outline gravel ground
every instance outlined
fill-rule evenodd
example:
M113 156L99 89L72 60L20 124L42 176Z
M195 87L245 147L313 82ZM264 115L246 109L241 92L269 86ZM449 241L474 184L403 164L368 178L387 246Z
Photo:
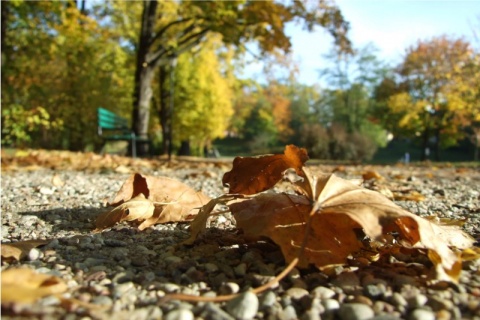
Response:
M106 210L105 201L112 198L129 175L125 166L118 170L87 170L81 171L38 168L31 170L6 167L1 180L2 243L33 239L50 239L46 246L30 250L26 258L19 262L2 261L2 270L22 265L63 279L69 287L67 296L86 303L65 305L60 298L52 296L41 299L32 305L2 306L2 319L169 319L353 319L408 319L417 320L440 319L480 319L480 259L464 262L459 284L428 281L431 263L422 256L413 257L400 254L367 266L350 265L334 268L327 274L314 269L292 271L277 287L257 296L247 292L226 303L195 303L161 300L167 293L181 293L212 296L241 292L265 283L286 267L278 247L270 243L244 244L229 213L215 217L209 228L192 247L180 246L180 242L188 237L188 222L157 225L141 232L125 223L99 233L93 233L95 217ZM480 173L477 167L464 169L408 166L379 167L336 166L314 166L313 171L333 172L343 177L359 179L368 169L377 171L383 178L365 182L367 187L383 191L387 190L417 200L422 194L424 201L398 201L399 205L416 214L467 221L462 227L480 243ZM151 166L138 169L144 174L174 177L212 197L225 193L221 183L222 174L230 169L230 163L178 163L174 166ZM53 177L66 183L60 187L52 183Z

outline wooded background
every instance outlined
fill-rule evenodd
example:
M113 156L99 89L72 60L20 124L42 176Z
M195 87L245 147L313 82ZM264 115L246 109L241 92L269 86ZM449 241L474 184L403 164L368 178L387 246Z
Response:
M429 157L439 160L442 149L458 145L477 161L480 142L480 42L470 43L465 39L439 35L430 39L422 39L407 49L400 65L390 66L376 57L376 48L370 45L357 49L348 39L349 24L332 1L290 2L264 1L150 1L141 2L108 1L89 3L82 1L35 2L16 0L1 3L2 93L2 146L78 150L97 150L102 142L96 127L96 109L103 107L129 119L136 134L153 140L151 151L146 144L138 145L140 153L163 154L169 151L199 155L214 145L228 153L232 145L242 146L236 153L266 152L286 143L293 143L307 148L313 158L362 161L371 159L379 147L404 142L418 146L420 161ZM305 85L296 80L298 73L290 54L290 39L285 33L286 24L294 22L302 25L309 31L322 27L332 34L332 43L305 44L331 47L327 65L319 73L327 85ZM247 50L254 43L260 48L254 59L265 61L264 80L246 79L240 75L251 55Z

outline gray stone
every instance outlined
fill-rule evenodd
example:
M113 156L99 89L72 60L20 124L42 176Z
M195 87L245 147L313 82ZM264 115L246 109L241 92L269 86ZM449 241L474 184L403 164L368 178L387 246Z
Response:
M28 256L28 260L33 261L38 260L41 256L42 255L41 251L35 248L33 248L29 251Z
M365 287L364 286L364 291L365 295L371 298L378 298L383 296L385 292L385 286L380 284L376 285L374 284L370 284Z
M127 282L125 283L119 284L114 287L113 290L113 297L115 298L119 298L126 294L127 292L132 291L135 289L133 282Z
M394 304L396 306L401 306L405 307L408 306L408 302L407 301L400 293L396 292L395 291L392 295L392 304Z
M281 311L278 315L278 319L281 320L293 320L298 319L298 317L295 308L291 305L289 305Z
M336 292L329 288L321 286L320 286L313 289L312 294L315 297L322 299L329 299L334 297Z
M191 310L187 309L176 309L178 310L173 310L167 313L163 319L166 320L194 320L194 315Z
M98 296L92 299L92 303L95 304L99 305L108 306L108 307L112 305L113 304L113 300L109 297L107 296Z
M338 301L334 299L324 299L326 300L322 300L322 304L324 307L326 311L330 311L339 309L340 307L340 305Z
M238 319L252 319L256 315L259 306L259 302L257 296L249 291L242 294L228 302L226 306L227 312L234 317Z
M363 320L371 318L375 315L373 309L367 305L359 303L347 303L341 305L338 311L338 316L343 320Z
M304 297L309 295L309 292L306 290L301 288L297 288L295 287L287 290L285 293L287 295L293 299L295 300L299 300Z
M434 312L433 312L429 310L417 308L418 309L413 310L410 315L409 320L435 320L436 318Z
M216 304L212 303L207 303L205 306L204 310L200 316L205 319L212 320L233 320L235 319L222 309Z
M428 299L425 295L421 294L417 294L417 295L411 297L407 299L408 304L409 308L413 309L418 308L423 306L427 303Z
M277 298L274 292L270 291L269 291L265 293L264 293L260 300L260 304L261 308L262 309L266 307L270 307L274 305L277 301Z
M233 282L226 282L221 285L219 289L219 293L223 295L235 294L239 292L240 288L238 284Z
M337 278L332 281L333 284L342 288L359 286L360 285L360 281L358 277L355 273L351 272L342 272Z

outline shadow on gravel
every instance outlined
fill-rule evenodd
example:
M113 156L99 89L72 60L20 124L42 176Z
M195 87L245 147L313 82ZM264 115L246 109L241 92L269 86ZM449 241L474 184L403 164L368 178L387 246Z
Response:
M92 231L95 227L94 223L97 216L106 211L111 210L111 208L109 208L79 207L81 208L62 208L33 211L28 211L18 212L17 214L24 216L35 216L52 226L52 231L55 233L63 231L72 231L87 232Z

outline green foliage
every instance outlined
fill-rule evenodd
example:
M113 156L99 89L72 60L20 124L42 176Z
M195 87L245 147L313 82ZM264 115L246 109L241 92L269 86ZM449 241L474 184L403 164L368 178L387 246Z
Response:
M230 118L233 112L231 83L221 73L221 62L216 53L221 43L218 37L212 37L195 53L186 53L180 56L178 64L175 70L175 97L173 126L175 142L190 141L197 150L201 150L215 139L224 136L229 124Z
M6 46L4 50L5 63L2 69L2 104L9 106L21 105L26 116L31 112L36 113L40 107L45 109L52 122L64 123L62 127L40 135L30 133L30 138L22 140L31 147L64 148L75 150L82 150L99 142L95 128L97 107L103 106L125 115L131 104L132 74L130 53L124 50L115 39L115 31L107 25L100 25L94 16L87 16L70 3L60 2L22 2L11 8L7 26ZM4 130L15 131L7 123Z
M2 107L2 145L18 147L27 147L32 141L32 136L41 136L48 131L53 130L61 130L63 126L63 122L61 120L51 121L49 113L47 112L45 108L39 107L29 110L25 110L21 105L12 105Z
M377 89L377 93L382 97L380 107L384 113L390 115L383 119L397 134L420 140L423 149L433 148L436 160L439 160L440 148L446 148L455 145L466 137L466 128L476 125L475 120L480 112L480 106L477 101L480 83L478 73L479 53L474 51L469 43L461 39L455 39L443 36L420 42L408 49L403 61L398 68L399 84L393 85L392 81L385 81ZM426 159L424 154L422 160Z

